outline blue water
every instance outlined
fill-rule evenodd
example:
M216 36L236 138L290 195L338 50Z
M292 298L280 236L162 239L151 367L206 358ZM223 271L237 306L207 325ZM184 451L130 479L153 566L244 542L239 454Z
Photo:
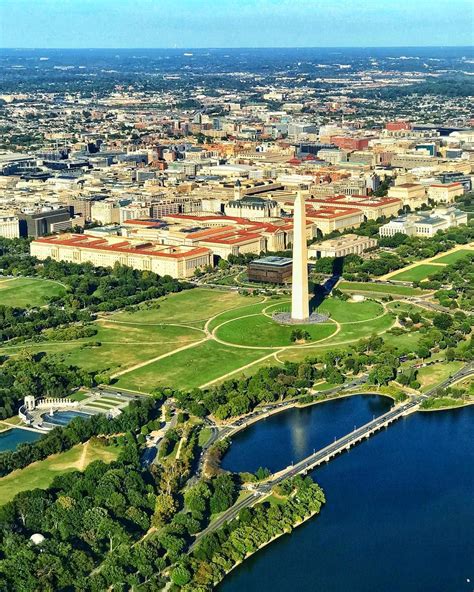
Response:
M13 428L0 434L0 453L9 450L14 450L20 444L28 442L33 442L40 438L42 434L28 430L21 429L17 428Z
M54 415L47 414L42 416L44 422L58 426L64 426L77 417L89 418L91 416L89 414L77 411L60 411L53 414Z
M247 471L253 472L260 467L266 467L275 472L311 454L315 448L321 448L347 433L389 410L393 401L386 397L372 396L342 398L303 408L296 408L273 415L255 424L234 436L232 445L223 460L222 465L224 469L236 472Z
M417 413L400 421L327 464L313 471L312 477L324 487L327 502L319 516L259 552L230 574L219 588L219 592L285 592L289 590L307 592L473 592L474 585L474 407L427 414ZM232 453L235 464L244 465L247 458L251 467L255 464L253 456L260 454L257 441L265 441L264 433L244 441L234 441ZM285 466L289 453L276 439L269 462ZM366 408L371 403L363 398L354 398L356 407ZM296 419L289 414L285 429L290 430ZM252 429L265 433L268 427L265 423ZM313 439L311 431L304 437Z

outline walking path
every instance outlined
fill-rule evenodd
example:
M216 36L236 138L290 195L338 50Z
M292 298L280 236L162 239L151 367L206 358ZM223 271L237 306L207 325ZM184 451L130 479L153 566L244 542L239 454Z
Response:
M151 359L145 361L135 365L116 373L110 376L112 378L116 378L133 371L153 363L187 349L194 347L207 341L208 337L197 341L196 341Z
M275 354L280 353L284 348L277 352L273 352L255 360L243 366L229 372L200 386L199 388L206 388L211 385L221 381L225 380L229 377L250 367L256 364L261 362L266 359L275 356Z

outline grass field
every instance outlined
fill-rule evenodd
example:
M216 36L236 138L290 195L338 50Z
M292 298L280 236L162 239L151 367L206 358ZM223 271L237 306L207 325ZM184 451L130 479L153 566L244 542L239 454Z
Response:
M390 277L391 280L400 281L405 281L409 282L420 281L426 279L430 275L435 273L443 269L443 267L436 265L425 264L421 264L409 269L402 271Z
M134 365L166 353L184 345L197 341L203 337L203 332L197 329L168 325L142 325L118 324L108 321L102 321L98 324L98 332L94 337L67 342L47 342L35 344L23 344L19 347L6 347L1 350L10 355L25 349L34 352L43 351L56 354L68 364L78 366L88 371L101 372L114 372ZM86 343L100 342L101 346L85 347Z
M314 350L311 345L299 346L291 342L290 337L293 327L276 323L271 317L272 312L288 308L287 298L280 301L269 300L223 312L208 325L215 338L123 374L118 379L117 386L126 389L149 392L158 386L172 386L185 389L202 386L212 381L225 380L229 372L234 378L252 375L257 369L279 363L271 354L271 348L293 348L278 354L280 359L303 359L313 351L319 353L317 342L321 343L320 347L343 347L347 343L386 330L392 326L394 318L392 314L386 313L380 303L368 300L358 303L328 298L319 309L329 314L331 320L321 324L302 326L313 336ZM342 324L339 328L332 320ZM254 362L249 368L243 367ZM296 351L301 353L289 354Z
M51 297L63 295L66 291L65 287L58 283L50 280L26 278L16 278L14 279L0 279L0 305L24 308L40 307L46 304Z
M360 302L345 301L333 298L328 298L318 307L318 312L323 313L328 313L332 319L340 323L349 323L366 321L383 314L383 307L378 303L373 301L367 300Z
M353 282L343 281L338 284L337 288L344 291L355 292L367 292L379 294L390 294L406 296L411 296L423 294L423 290L406 286L402 286L385 284L379 284L371 282Z
M87 465L96 460L101 460L105 462L110 462L116 459L119 453L119 447L106 446L96 441L90 441L84 445L80 444L65 452L53 455L42 461L35 462L23 469L17 470L0 479L0 505L7 503L19 492L37 488L44 489L50 486L55 476L76 470L83 470Z
M330 383L324 381L313 386L313 390L320 392L326 391L341 385L338 385Z
M173 323L187 324L191 323L202 327L207 319L226 310L261 300L262 298L242 296L235 292L196 288L165 296L156 302L160 304L160 308L139 310L135 312L121 312L110 316L112 320L134 324Z
M450 264L454 263L470 254L474 254L474 250L470 249L461 249L446 255L442 255L432 260L435 263L439 263Z
M463 362L458 361L446 362L444 361L439 363L424 367L419 370L417 375L417 379L421 384L421 391L423 392L433 387L442 382L458 370L464 365Z
M334 337L324 342L324 345L337 345L346 342L356 341L360 339L368 337L374 334L383 332L389 329L393 325L394 317L390 314L386 314L382 316L366 322L358 322L342 324L341 329Z
M246 305L233 310L229 310L218 315L210 322L208 327L211 332L217 327L229 320L254 314L261 313L264 309L269 308L270 312L273 312L274 310L287 309L289 305L288 302L288 298L284 299L273 299L265 301L261 299L255 303Z
M172 355L121 376L117 382L117 386L126 389L148 392L157 386L171 386L184 389L198 387L222 376L268 354L268 350L250 349L244 349L224 346L214 341L209 340L204 343Z
M198 387L233 377L249 376L259 368L276 364L287 359L303 359L313 351L318 353L334 347L340 347L376 333L382 333L392 326L394 317L378 302L366 299L361 303L328 298L319 306L319 312L328 314L330 318L325 323L301 326L311 335L312 340L305 344L294 344L290 338L293 327L276 323L271 316L274 312L290 309L288 296L273 298L242 296L237 293L198 288L170 295L158 300L159 308L126 311L105 316L97 321L98 333L88 338L65 342L22 343L18 346L3 347L0 352L13 355L25 349L35 352L43 351L55 355L67 364L78 366L94 373L118 374L116 384L118 388L148 393L158 386L172 386L185 389ZM115 403L103 400L92 404L103 411ZM272 348L276 350L290 348L276 358L272 357ZM210 334L202 330L206 324Z
M227 343L256 347L277 347L294 345L291 339L291 334L295 327L288 325L282 325L277 323L269 317L262 315L256 316L250 316L230 321L218 328L216 332L216 337ZM337 331L337 326L333 323L328 322L323 324L303 325L299 325L298 327L308 332L314 342L328 337Z
M419 343L423 336L423 334L419 332L412 332L410 333L405 333L400 335L396 335L388 334L384 336L386 343L393 347L398 351L399 355L406 355L412 352L418 348Z

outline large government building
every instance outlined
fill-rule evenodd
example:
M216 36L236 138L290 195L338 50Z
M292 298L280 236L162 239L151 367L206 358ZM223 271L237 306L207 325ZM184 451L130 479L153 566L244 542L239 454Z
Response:
M183 279L192 277L196 269L200 269L212 263L212 255L210 249L203 247L171 246L149 241L124 239L116 236L99 237L76 234L64 234L40 238L31 242L31 255L43 259L50 257L57 261L66 261L76 263L89 262L96 266L112 267L117 263L140 270L148 270L160 275L169 275L175 278Z

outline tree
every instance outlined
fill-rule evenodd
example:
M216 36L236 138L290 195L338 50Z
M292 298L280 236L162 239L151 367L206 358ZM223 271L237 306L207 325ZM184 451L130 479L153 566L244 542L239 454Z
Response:
M171 578L174 584L179 586L183 586L189 582L191 578L191 574L189 570L182 564L178 564L171 572Z
M162 526L167 523L171 516L175 513L176 509L176 503L172 495L166 493L156 496L154 514L152 520L153 526Z
M184 494L186 507L191 513L194 518L200 520L204 517L207 507L208 500L211 495L210 487L204 481L200 481L195 485L187 489Z
M226 510L232 505L236 489L235 484L230 474L222 474L215 478L212 483L214 491L210 499L210 510L212 514L216 514Z
M374 384L383 385L388 384L395 376L395 369L391 366L384 364L375 367L370 374L369 378Z
M443 331L445 331L449 329L452 325L453 324L453 320L449 314L445 313L438 313L440 314L436 314L433 318L433 325L439 329Z

